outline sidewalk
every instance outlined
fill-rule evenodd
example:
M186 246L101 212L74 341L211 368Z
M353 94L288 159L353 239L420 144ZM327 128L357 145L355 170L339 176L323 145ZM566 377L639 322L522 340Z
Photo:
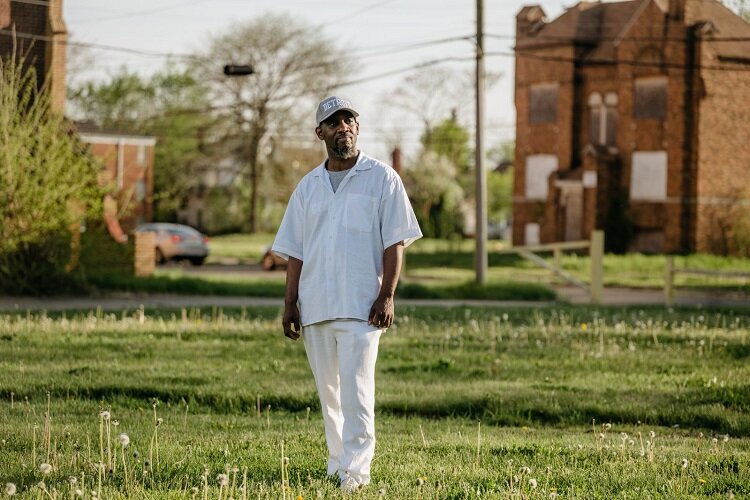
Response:
M283 299L279 298L213 296L198 295L113 293L98 297L47 297L43 298L23 297L0 297L0 311L12 311L41 310L51 311L100 309L111 310L134 309L143 306L149 308L216 307L247 307L260 306L283 307ZM545 301L541 302L525 301L454 300L432 299L397 299L396 304L402 306L457 307L463 306L482 307L547 307L567 303L579 305L586 305L590 303L588 295L581 289L571 286L561 286L555 288L560 301ZM720 291L679 290L675 292L674 305L701 306L750 306L750 295ZM663 291L656 289L605 288L603 300L603 305L657 305L664 304Z

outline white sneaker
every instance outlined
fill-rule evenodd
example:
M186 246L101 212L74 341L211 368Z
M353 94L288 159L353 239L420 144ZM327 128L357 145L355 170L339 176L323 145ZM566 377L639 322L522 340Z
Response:
M361 485L352 477L346 477L341 483L341 489L344 494L349 494L353 493L359 489Z

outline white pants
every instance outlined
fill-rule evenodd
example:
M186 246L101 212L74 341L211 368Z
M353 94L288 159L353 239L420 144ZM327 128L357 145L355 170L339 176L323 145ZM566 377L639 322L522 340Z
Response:
M337 474L343 482L348 475L362 485L370 483L370 465L374 454L375 444L374 409L374 379L379 340L382 331L360 320L334 320L305 326L302 334L307 355L315 380L321 404L328 450L328 475Z

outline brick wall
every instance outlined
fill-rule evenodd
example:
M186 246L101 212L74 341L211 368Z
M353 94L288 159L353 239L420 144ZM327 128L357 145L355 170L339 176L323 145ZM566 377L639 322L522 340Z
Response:
M64 111L65 93L65 42L67 37L65 25L62 18L62 0L50 0L49 5L41 5L4 0L0 0L0 28L9 31L14 30L18 34L15 41L15 49L17 56L25 58L26 62L32 66L36 72L38 87L42 86L48 77L53 108L58 111ZM14 38L6 33L0 33L0 55L4 58L9 57L14 52ZM43 37L39 39L33 39L34 36ZM49 41L43 38L48 37L53 39Z

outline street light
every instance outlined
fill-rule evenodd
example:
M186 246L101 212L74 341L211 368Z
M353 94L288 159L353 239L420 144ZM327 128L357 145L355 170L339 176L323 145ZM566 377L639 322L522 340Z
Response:
M224 75L229 76L245 76L250 75L254 73L252 66L248 65L236 65L231 64L223 66L223 71Z

